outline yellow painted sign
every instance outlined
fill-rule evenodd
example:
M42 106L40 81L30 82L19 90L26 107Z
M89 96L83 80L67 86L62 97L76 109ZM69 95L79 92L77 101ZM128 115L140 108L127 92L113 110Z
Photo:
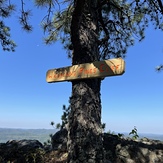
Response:
M101 61L96 61L92 63L87 63L60 68L48 70L46 74L46 80L48 83L66 81L77 80L81 79L94 78L101 78L109 76L113 76L122 75L125 71L125 61L121 58L116 58L118 59L113 59Z

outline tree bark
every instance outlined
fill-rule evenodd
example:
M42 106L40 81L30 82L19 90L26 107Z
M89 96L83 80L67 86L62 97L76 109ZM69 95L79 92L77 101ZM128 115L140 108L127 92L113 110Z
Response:
M68 128L68 163L103 163L103 147L102 136L101 113L101 104L100 93L101 79L95 78L97 79L88 79L82 80L72 81L72 95L70 99L70 103L71 109L69 117ZM98 42L98 14L96 9L98 0L74 0L74 11L72 16L71 31L71 39L73 47L73 53L72 64L88 63L99 59Z

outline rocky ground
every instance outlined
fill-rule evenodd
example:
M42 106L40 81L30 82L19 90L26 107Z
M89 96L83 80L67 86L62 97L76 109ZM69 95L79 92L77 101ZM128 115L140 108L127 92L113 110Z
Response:
M48 145L44 146L37 140L21 140L17 141L15 140L11 140L5 143L0 143L0 163L66 163L67 156L66 147L66 139L67 131L63 130L58 132L53 136L52 141L52 146ZM105 152L106 162L111 163L163 163L163 142L157 140L153 140L146 138L139 140L133 140L130 138L120 138L116 135L108 134L104 134L104 146Z

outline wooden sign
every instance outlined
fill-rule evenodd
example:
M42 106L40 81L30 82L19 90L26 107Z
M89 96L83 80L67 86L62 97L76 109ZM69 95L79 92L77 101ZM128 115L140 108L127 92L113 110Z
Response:
M109 76L113 76L122 75L125 71L125 61L121 58L116 58L118 59L113 59L101 61L96 61L92 63L87 63L60 68L48 70L46 74L46 80L48 83L65 81L69 81L82 79L93 78L101 78Z

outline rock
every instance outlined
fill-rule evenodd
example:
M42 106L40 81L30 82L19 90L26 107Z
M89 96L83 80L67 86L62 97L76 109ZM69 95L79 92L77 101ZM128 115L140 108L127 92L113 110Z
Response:
M43 148L43 145L37 140L11 140L5 143L1 143L0 146L0 163L6 163L11 162L15 163L32 162L30 163L34 162L34 160L40 163L42 163L43 155L45 152Z
M28 140L25 139L21 140L10 140L6 142L6 146L10 148L17 146L18 149L29 148L43 148L43 145L37 140Z
M151 140L146 138L139 140L137 140L135 141L129 138L120 138L116 135L106 134L104 134L104 146L106 159L111 161L113 163L157 163L163 163L163 142L156 140Z
M0 163L53 163L55 162L66 163L67 159L67 131L68 130L64 129L60 131L53 135L52 140L52 144L53 148L51 150L47 150L39 141L35 140L11 140L5 143L0 143ZM163 142L157 140L153 140L146 138L141 139L135 141L130 138L120 138L116 135L108 134L105 133L103 137L104 141L103 140L105 155L105 163L163 163Z
M51 140L52 142L52 146L53 150L59 150L64 152L65 151L66 153L67 149L67 135L68 133L66 129L61 129L61 130L57 132L53 135Z

